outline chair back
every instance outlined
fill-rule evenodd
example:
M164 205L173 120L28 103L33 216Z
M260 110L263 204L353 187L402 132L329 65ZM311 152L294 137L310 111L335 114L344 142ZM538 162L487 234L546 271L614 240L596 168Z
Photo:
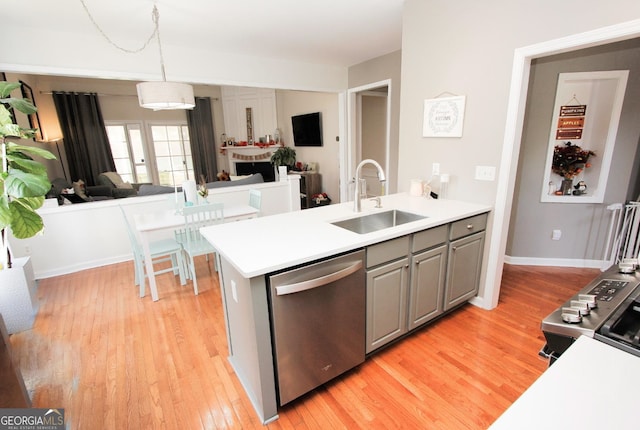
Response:
M249 205L254 208L258 210L258 214L260 212L261 208L261 191L260 191L256 189L250 189L249 192Z
M203 251L211 248L210 244L204 238L200 233L201 228L208 226L222 223L224 219L224 203L210 203L201 205L187 206L183 207L182 211L184 218L184 227L176 232L176 239L186 245L187 248L192 249L202 248Z

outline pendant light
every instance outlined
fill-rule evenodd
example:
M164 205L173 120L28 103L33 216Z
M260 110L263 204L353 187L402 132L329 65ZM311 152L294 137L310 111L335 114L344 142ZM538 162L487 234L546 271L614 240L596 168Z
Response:
M137 83L137 90L140 107L156 110L166 110L193 109L195 105L194 94L192 86L188 84L175 82L170 82L166 80L165 68L159 29L159 13L155 5L152 14L155 27L155 33L157 38L160 58L162 81L152 81Z

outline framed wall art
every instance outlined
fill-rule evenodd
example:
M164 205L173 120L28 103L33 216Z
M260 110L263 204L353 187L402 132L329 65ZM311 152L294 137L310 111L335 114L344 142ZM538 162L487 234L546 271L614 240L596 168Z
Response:
M466 96L454 96L452 97L442 97L431 99L425 99L424 104L423 137L462 137L464 115Z

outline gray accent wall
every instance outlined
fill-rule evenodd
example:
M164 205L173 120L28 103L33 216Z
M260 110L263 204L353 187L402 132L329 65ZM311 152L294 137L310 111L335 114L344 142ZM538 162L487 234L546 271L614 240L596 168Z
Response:
M638 169L637 156L640 128L640 38L538 59L532 62L522 142L518 166L506 253L510 257L541 259L552 258L582 260L602 260L609 227L610 211L605 208L612 203L623 203L631 196L638 196ZM630 70L605 197L603 204L541 203L540 197L557 83L558 73L601 71L606 70ZM557 241L551 239L554 228L562 231L562 238Z

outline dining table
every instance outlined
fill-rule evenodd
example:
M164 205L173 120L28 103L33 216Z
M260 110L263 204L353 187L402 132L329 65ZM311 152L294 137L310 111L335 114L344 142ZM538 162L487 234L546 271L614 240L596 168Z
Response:
M141 245L143 249L145 262L145 269L153 302L159 299L150 250L150 244L153 237L159 233L174 230L184 225L184 217L180 212L173 209L165 209L167 210L154 211L134 214L133 216L135 227L139 235ZM224 222L233 222L258 217L259 210L249 205L229 205L225 204L223 212L224 218Z

